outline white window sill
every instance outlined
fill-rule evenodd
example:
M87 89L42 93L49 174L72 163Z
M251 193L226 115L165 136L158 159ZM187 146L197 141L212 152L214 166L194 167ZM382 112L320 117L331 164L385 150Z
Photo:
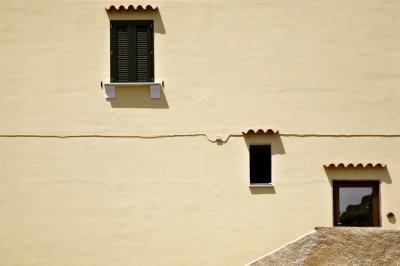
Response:
M249 187L252 188L264 187L267 188L272 188L275 186L271 183L252 183L254 184L250 184Z
M109 83L104 83L104 94L106 99L111 99L116 98L115 87L120 87L122 86L127 87L131 87L148 86L150 90L150 98L155 99L160 99L161 97L161 87L163 87L163 82L113 82Z

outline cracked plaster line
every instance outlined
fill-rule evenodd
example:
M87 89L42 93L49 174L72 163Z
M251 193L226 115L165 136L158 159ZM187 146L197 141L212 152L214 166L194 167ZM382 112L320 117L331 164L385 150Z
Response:
M229 135L225 141L213 140L208 137L207 134L199 133L197 134L177 134L155 135L148 136L136 135L98 135L94 134L82 135L51 135L29 134L6 134L0 135L0 138L58 138L62 139L71 138L127 138L148 139L172 138L185 137L205 137L208 141L213 143L222 142L227 142L230 137L239 137L243 135Z
M101 135L97 134L77 135L52 135L30 134L0 134L0 138L58 138L62 139L71 138L126 138L149 139L174 138L187 137L205 137L209 142L214 143L222 144L228 142L230 138L235 137L260 136L266 136L275 135L285 137L294 137L303 138L307 137L328 138L344 138L367 137L392 138L396 138L400 137L400 134L310 134L288 133L280 133L260 135L256 134L252 134L248 135L244 134L229 134L224 141L221 137L216 137L213 141L207 134L203 133L197 133L195 134L176 134L154 135L145 136L143 135Z

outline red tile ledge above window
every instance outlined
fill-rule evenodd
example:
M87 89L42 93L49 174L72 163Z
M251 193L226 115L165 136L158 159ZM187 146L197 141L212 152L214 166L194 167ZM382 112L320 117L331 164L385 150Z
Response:
M112 5L107 8L106 6L105 9L107 12L118 11L116 12L130 11L154 11L158 10L158 8L157 6L147 5L135 5L137 6L132 5L126 6L122 5L118 6L116 5Z
M327 163L329 164L324 164L324 167L327 168L365 168L369 167L374 168L385 168L387 167L385 163Z
M265 187L269 187L273 188L275 186L271 183L254 183L249 185L250 188Z
M131 87L148 86L150 91L150 93L149 97L153 99L160 99L161 95L161 89L163 82L125 82L121 83L115 82L117 83L104 83L104 94L106 99L111 99L116 98L115 89L117 87L123 87L121 86L127 87Z

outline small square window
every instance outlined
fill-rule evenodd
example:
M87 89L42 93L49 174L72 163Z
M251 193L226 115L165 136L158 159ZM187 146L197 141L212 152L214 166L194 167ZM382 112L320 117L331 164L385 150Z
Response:
M346 226L361 227L380 226L379 189L379 181L338 181L334 180L333 183L334 223L335 226Z
M250 184L272 184L271 171L271 145L250 145L249 149L250 151Z
M111 33L110 31L111 51L111 82L154 82L153 43L153 21L145 20L135 20L125 21L116 20L110 21Z

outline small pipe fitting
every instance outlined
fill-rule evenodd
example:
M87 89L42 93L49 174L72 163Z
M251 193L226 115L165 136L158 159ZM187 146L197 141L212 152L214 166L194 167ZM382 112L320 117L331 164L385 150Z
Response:
M386 214L387 218L394 218L395 216L393 212L389 212Z

